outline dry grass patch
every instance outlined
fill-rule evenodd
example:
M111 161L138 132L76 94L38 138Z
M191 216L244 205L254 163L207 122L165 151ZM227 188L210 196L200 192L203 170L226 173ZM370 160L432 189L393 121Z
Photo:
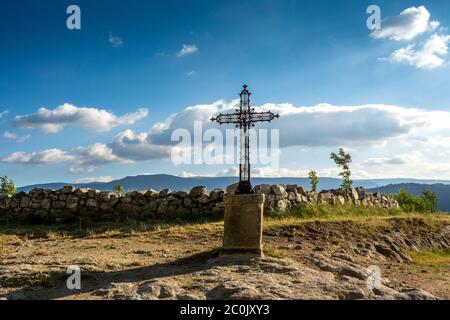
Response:
M437 251L437 250L421 252L410 252L410 255L415 265L425 271L430 271L430 272L439 274L440 273L450 272L450 249L445 249L447 250L443 250Z
M264 254L269 257L275 258L279 258L280 259L284 257L284 254L279 250L272 247L265 247L264 250Z

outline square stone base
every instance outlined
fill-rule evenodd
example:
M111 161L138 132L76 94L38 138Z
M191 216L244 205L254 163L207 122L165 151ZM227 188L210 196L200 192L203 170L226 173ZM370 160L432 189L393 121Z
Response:
M262 241L262 227L264 203L265 198L263 194L259 195L224 195L224 206L225 210L224 219L224 237L222 254L248 254L262 256L263 252Z

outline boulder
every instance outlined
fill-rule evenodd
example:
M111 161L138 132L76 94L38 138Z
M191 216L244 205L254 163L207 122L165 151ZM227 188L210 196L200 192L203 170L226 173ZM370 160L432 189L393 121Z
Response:
M167 188L165 189L164 189L159 192L159 196L161 197L165 197L166 196L172 192L171 189Z
M276 210L280 211L281 212L288 211L286 210L290 209L290 204L289 200L285 199L286 200L280 200L276 201Z
M58 192L64 194L68 194L73 193L75 189L74 188L73 186L64 186L62 189L58 190Z
M338 195L337 197L336 195L337 204L342 205L346 204L345 203L345 199L342 195Z
M22 199L21 197L20 203L20 207L23 208L27 208L29 206L31 198L27 197L23 197Z
M288 195L288 200L294 202L296 201L296 192L289 192Z
M99 207L98 206L98 204L96 200L92 198L89 198L86 203L86 207L95 208Z
M286 199L288 194L287 193L283 185L272 185L271 188L271 192L275 195L276 199L277 200L281 200Z
M66 208L69 209L75 209L78 205L78 198L74 195L72 194L68 196L66 200Z
M296 184L291 184L293 185L286 185L286 188L285 188L288 193L291 192L296 192L296 191L298 187Z
M51 208L51 204L52 204L50 199L46 198L43 198L41 201L40 205L41 209L47 210Z
M228 195L232 195L236 194L236 192L238 188L239 184L237 183L232 185L231 185L227 187L226 192Z
M296 191L297 193L302 195L306 195L306 193L303 187L299 186L300 187L297 187Z
M66 205L66 202L64 201L53 201L52 204L52 208L55 209L64 209Z
M209 198L209 200L212 202L218 202L223 200L224 191L220 189L215 189L210 193Z
M155 195L155 194L159 194L158 192L152 189L148 189L144 194L145 197L151 197Z
M195 186L197 187L192 188L190 192L189 191L189 196L194 199L200 198L202 196L208 196L208 191L206 186Z
M351 191L351 196L354 201L360 200L360 198L358 193L356 189L352 188Z
M264 194L266 195L270 193L271 189L270 185L268 184L261 184L263 185L258 185L254 187L255 192L258 194Z

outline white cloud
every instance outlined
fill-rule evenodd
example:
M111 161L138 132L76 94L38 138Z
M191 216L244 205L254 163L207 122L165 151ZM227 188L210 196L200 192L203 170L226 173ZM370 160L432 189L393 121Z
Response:
M408 153L389 157L372 158L355 165L354 167L358 173L364 172L364 175L359 174L356 178L405 178L428 179L432 179L441 180L450 178L450 165L448 162L448 158L440 158L437 151L430 154L424 152L415 150ZM421 147L416 145L415 149L419 149Z
M113 150L114 154L123 159L131 161L142 161L156 159L166 159L170 157L171 149L168 145L160 145L152 143L150 134L145 132L137 133L129 129L120 133L114 137L113 142L108 146Z
M19 143L23 142L31 138L31 135L27 134L28 135L18 136L17 134L6 131L5 133L4 131L3 137L8 140L13 140Z
M112 149L108 146L102 143L97 143L87 147L78 147L72 150L74 157L74 162L78 164L87 165L91 166L94 165L109 163L114 162L119 162L122 160L114 154Z
M76 126L83 127L98 131L108 131L117 126L122 125L131 125L148 116L148 110L144 108L137 110L136 112L127 114L123 116L117 116L113 113L103 109L79 107L69 104L63 104L52 110L44 108L40 108L36 113L27 115L16 116L13 122L13 125L20 128L38 128L49 133L56 133L66 126Z
M69 172L73 173L74 174L78 174L89 173L96 172L94 171L98 168L94 166L88 166L84 167L74 166L73 165L69 167Z
M198 49L196 45L187 45L183 44L182 48L177 54L178 57L183 57L194 54L198 52Z
M373 105L339 106L324 104L297 107L291 104L268 104L255 107L257 111L272 111L280 114L280 118L268 125L263 123L256 128L269 128L279 129L281 148L300 146L302 152L324 152L330 152L338 147L349 146L356 157L352 172L360 178L395 176L409 176L420 171L410 166L411 162L422 167L430 167L430 162L437 172L450 174L450 165L446 165L448 158L430 160L427 156L421 156L423 162L417 160L419 156L411 151L417 150L435 157L450 147L450 111L436 111L390 105ZM165 121L155 124L149 132L136 132L129 129L119 133L110 142L98 143L88 146L81 146L65 152L57 149L34 153L14 153L2 159L1 162L47 164L68 161L70 172L75 173L93 172L98 166L110 163L127 163L160 159L169 159L175 145L171 140L171 134L175 129L185 128L193 135L193 121L202 121L204 133L206 129L213 128L223 130L227 128L236 129L232 126L220 126L210 121L211 117L220 113L234 112L239 103L236 99L228 103L221 100L210 104L191 106L169 117ZM277 169L253 167L255 176L305 176L311 166L322 176L336 176L338 170L331 165L329 169L312 164L302 167ZM235 175L236 167L223 170L219 175ZM360 150L370 150L370 156L364 157ZM422 169L422 174L437 175L433 172ZM402 150L401 154L390 156L392 151ZM379 156L374 156L374 152L380 152ZM185 176L192 174L186 171Z
M368 159L362 162L362 165L367 166L401 166L410 163L417 163L422 156L423 155L419 152L413 152L411 153L395 155L391 157L371 158Z
M84 183L91 183L95 182L106 183L110 182L115 179L114 178L110 176L101 176L97 177L91 177L81 178L74 181L74 183L79 183L77 184Z
M445 61L445 57L448 53L448 45L450 41L450 35L440 35L434 34L426 41L420 50L415 50L415 45L409 45L399 49L392 53L388 60L392 62L402 63L406 63L420 69L433 69L444 65Z
M118 48L123 46L123 40L119 37L115 36L110 32L108 37L108 41L114 48Z
M10 112L7 110L0 112L0 119L8 114Z
M407 40L411 40L423 33L436 30L440 24L438 21L430 21L431 15L424 5L419 7L410 7L401 12L400 16L388 17L382 21L382 28L378 30L374 30L371 35L375 39L387 38L398 41Z
M5 157L0 159L0 162L5 163L23 164L44 165L53 164L73 160L73 156L72 156L61 150L57 149L50 149L39 152L28 153L22 152L15 152Z
M295 146L325 146L367 144L379 144L387 139L400 136L409 132L421 119L423 113L419 110L386 105L337 106L322 104L310 107L296 107L291 104L265 104L255 109L261 111L272 111L280 114L280 118L270 124L260 123L257 128L267 128L280 129L280 147ZM155 124L151 133L151 138L154 144L170 144L170 140L173 130L180 128L188 129L192 135L194 121L202 121L203 129L215 128L223 130L227 128L233 129L233 126L220 126L210 121L211 117L220 113L233 112L238 106L239 101L235 100L230 103L220 101L207 105L200 105L189 107L180 112L169 117L165 122Z

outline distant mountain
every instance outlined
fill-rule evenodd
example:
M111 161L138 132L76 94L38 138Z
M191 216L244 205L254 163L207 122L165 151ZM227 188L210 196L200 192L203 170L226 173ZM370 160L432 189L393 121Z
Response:
M420 195L424 189L428 189L436 193L437 197L438 197L439 209L443 211L450 212L450 185L441 183L431 184L407 183L402 183L400 184L391 184L384 186L367 190L369 191L376 192L378 191L387 194L399 193L400 190L403 189L408 191L412 194L416 195Z
M207 186L209 190L216 188L225 188L230 185L237 182L237 177L192 177L186 178L170 175L160 174L158 175L144 175L132 176L106 183L97 182L76 184L70 183L50 183L26 186L18 188L18 191L29 191L35 188L59 189L66 185L72 185L77 188L89 188L101 190L112 190L115 185L123 185L126 190L142 190L151 189L160 190L166 188L179 191L189 191L193 186L203 185ZM411 179L375 179L371 180L355 180L354 186L361 186L367 189L372 188L377 188L391 184L408 183L406 184L427 183L431 184L440 183L450 185L450 181L417 180ZM262 184L296 184L307 189L311 188L307 178L300 178L284 177L282 178L253 178L251 182L255 185ZM318 189L331 189L338 188L341 183L341 179L329 178L319 178Z

